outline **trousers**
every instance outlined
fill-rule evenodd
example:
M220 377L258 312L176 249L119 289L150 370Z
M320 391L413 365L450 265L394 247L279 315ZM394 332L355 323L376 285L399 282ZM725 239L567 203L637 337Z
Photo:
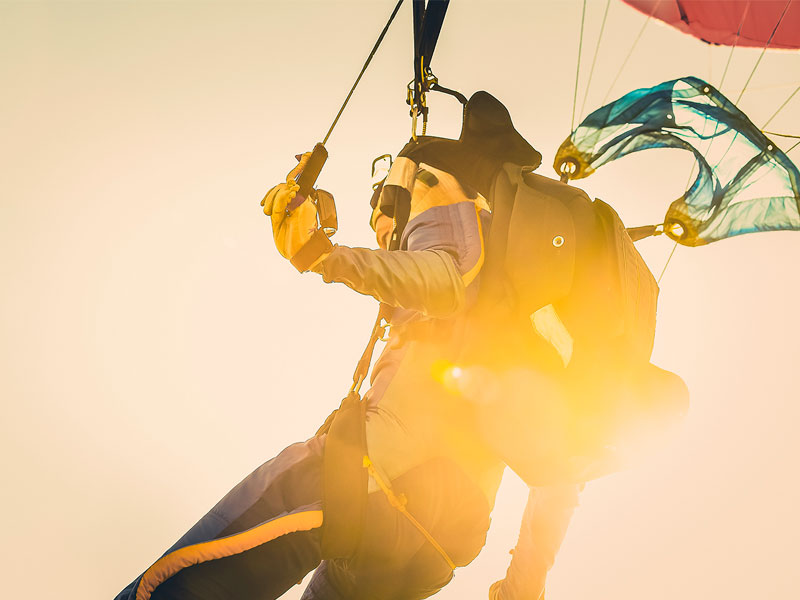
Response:
M356 599L417 600L433 594L449 582L454 574L442 557L414 526L378 491L368 494L363 534L354 555L345 557L322 557L320 543L324 520L322 496L322 459L325 443L325 435L292 445L248 475L149 568L118 595L115 600L268 600L277 598L316 568L302 600L333 600ZM441 457L413 468L391 482L394 490L407 500L406 509L432 534L458 567L468 564L483 547L489 524L489 504L481 490L454 463Z

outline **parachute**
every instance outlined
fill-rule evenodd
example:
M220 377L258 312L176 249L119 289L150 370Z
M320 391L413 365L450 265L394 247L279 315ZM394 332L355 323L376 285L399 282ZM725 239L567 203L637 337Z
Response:
M622 0L645 14L662 21L682 31L711 44L735 46L766 47L773 49L800 49L800 3L793 0Z
M636 90L590 114L560 147L554 165L564 181L586 177L599 166L636 151L652 148L678 148L693 152L698 174L689 189L670 205L663 223L630 232L634 239L661 232L686 246L697 246L746 233L800 228L800 175L791 160L729 100L709 84L695 77L687 77ZM800 48L800 0L765 0L757 2L738 0L623 0L627 4L648 15L711 44L790 49ZM417 142L417 117L422 117L422 134L425 138L429 110L425 98L427 91L439 91L454 96L466 107L467 101L463 94L441 86L430 65L449 1L413 0L414 32L414 79L408 85L407 102L411 107L413 141ZM399 0L323 141L315 147L310 163L317 166L299 175L300 196L307 196L328 154L324 146L404 0ZM574 124L583 34L583 16L573 105ZM771 118L770 122L800 90L800 85ZM741 91L742 95L761 61L760 57ZM606 16L598 40L598 50Z
M800 229L800 171L785 154L730 101L711 85L696 77L686 77L633 91L598 109L585 118L559 148L554 163L557 173L567 173L570 179L584 178L601 166L631 153L653 148L676 148L691 152L696 160L696 177L684 194L670 205L663 224L663 232L685 246L696 246L747 233L766 231Z

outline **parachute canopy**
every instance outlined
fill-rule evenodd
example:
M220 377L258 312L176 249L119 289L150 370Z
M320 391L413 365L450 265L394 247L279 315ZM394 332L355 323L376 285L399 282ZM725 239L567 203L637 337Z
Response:
M588 176L601 166L631 153L652 148L679 148L693 153L696 163L696 176L687 191L670 205L664 221L664 232L683 245L695 246L746 233L762 231L800 229L800 172L787 156L770 140L731 102L709 84L695 77L685 77L652 87L635 90L591 113L559 148L554 165L558 173L566 171L572 180Z
M795 0L622 0L629 5L682 31L709 43L736 46L750 46L789 49L800 49L800 2Z

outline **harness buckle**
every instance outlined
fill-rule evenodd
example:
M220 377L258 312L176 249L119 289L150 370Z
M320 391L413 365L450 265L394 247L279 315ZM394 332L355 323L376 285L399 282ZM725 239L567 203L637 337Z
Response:
M386 318L382 318L381 323L378 329L379 333L380 332L377 339L382 342L387 343L391 334L391 324Z

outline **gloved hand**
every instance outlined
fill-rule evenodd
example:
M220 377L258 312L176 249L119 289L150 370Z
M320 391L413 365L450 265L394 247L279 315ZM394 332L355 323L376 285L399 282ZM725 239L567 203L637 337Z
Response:
M298 203L296 198L299 187L295 180L308 163L311 153L306 153L297 157L299 162L287 175L286 183L275 186L266 195L261 203L265 214L270 216L276 246L281 255L290 260L295 267L302 272L316 265L330 253L332 246L326 235L318 227L316 205L306 197Z
M270 190L262 201L265 214L271 217L271 221L275 244L281 255L290 260L311 238L317 228L316 208L312 202L306 199L298 206L293 208L291 204L294 199L299 188L294 179L289 176L286 183L279 184Z

